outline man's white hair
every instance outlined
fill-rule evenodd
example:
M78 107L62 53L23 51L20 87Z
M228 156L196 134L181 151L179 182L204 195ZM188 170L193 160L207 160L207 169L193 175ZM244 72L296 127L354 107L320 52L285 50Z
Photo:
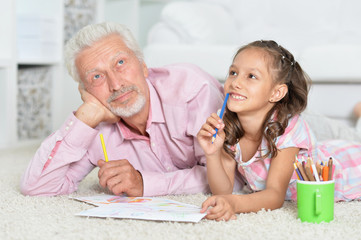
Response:
M84 27L80 30L66 43L64 52L64 56L65 64L70 75L76 81L82 83L80 80L79 74L76 67L75 62L77 56L84 48L91 47L95 43L104 38L110 35L117 34L121 37L126 46L134 53L140 62L144 61L143 53L142 52L131 32L127 27L121 24L112 22L105 22L101 23L88 25Z

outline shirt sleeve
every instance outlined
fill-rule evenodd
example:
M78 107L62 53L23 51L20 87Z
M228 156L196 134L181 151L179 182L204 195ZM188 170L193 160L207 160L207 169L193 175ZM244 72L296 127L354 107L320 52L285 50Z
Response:
M286 129L285 128L285 133L279 137L276 141L276 144L278 149L282 149L292 147L296 147L301 149L308 150L310 147L311 142L310 141L312 138L312 133L309 128L307 124L303 119L301 116L297 115L289 120L289 123Z
M41 195L48 196L66 194L73 192L77 189L78 184L95 166L89 160L87 156L87 151L93 140L97 135L98 131L88 126L71 114L67 119L60 129L55 132L43 141L41 145L30 162L21 180L21 192L25 195Z
M178 170L173 172L164 173L144 171L141 172L143 178L144 188L143 196L157 196L173 194L193 194L202 192L205 193L209 192L209 187L207 181L206 170L206 166L197 165L189 169Z

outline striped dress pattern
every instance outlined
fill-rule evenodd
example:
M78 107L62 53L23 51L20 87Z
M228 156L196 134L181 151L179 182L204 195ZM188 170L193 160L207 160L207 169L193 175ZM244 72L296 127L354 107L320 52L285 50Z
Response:
M279 150L291 147L296 147L300 149L298 159L310 157L315 161L327 160L332 156L334 167L333 178L335 181L335 201L342 201L361 200L361 143L338 139L323 141L318 142L314 134L305 120L299 114L290 119L284 134L280 136L276 139L276 145ZM237 163L237 167L242 179L246 182L250 192L260 191L265 189L268 172L270 166L271 158L267 158L261 159L260 156L264 155L267 151L267 142L263 139L260 146L254 156L247 162L242 162L242 156L240 147L238 143L234 146L229 147L235 152L235 160ZM296 183L297 177L295 171L289 183L286 195L285 200L297 200Z

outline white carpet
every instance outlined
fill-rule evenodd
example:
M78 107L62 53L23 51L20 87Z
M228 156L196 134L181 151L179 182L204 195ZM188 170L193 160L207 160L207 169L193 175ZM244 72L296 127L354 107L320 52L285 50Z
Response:
M2 165L0 171L1 206L0 225L0 239L94 239L98 240L103 239L203 239L303 239L361 239L361 202L335 203L335 220L330 223L313 224L300 222L297 218L296 202L285 202L283 208L273 211L261 211L257 213L245 214L239 214L237 220L226 222L220 222L204 220L198 223L157 222L151 221L112 219L88 218L74 216L74 214L93 207L87 204L71 200L67 196L51 197L27 197L20 194L19 189L19 182L21 175L35 151L35 147L25 147L27 148L3 150L0 151L0 161ZM98 194L103 192L97 182L97 168L81 184L77 193L72 194L72 196L86 196ZM202 194L195 195L169 196L163 197L191 204L200 205L208 197Z

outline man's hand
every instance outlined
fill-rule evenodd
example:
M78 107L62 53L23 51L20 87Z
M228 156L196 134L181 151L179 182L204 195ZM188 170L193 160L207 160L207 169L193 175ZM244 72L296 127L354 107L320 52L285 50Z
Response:
M105 122L114 123L119 121L120 119L119 117L115 115L95 97L88 92L79 84L78 88L81 95L82 101L83 99L83 104L79 107L75 114L75 116L89 126L93 128L97 126L100 122Z
M102 160L97 161L100 168L98 173L99 181L100 185L105 188L106 187L112 192L116 195L120 195L124 193L131 197L138 197L143 196L143 180L140 172L135 169L128 161L129 160L118 160L106 162Z

